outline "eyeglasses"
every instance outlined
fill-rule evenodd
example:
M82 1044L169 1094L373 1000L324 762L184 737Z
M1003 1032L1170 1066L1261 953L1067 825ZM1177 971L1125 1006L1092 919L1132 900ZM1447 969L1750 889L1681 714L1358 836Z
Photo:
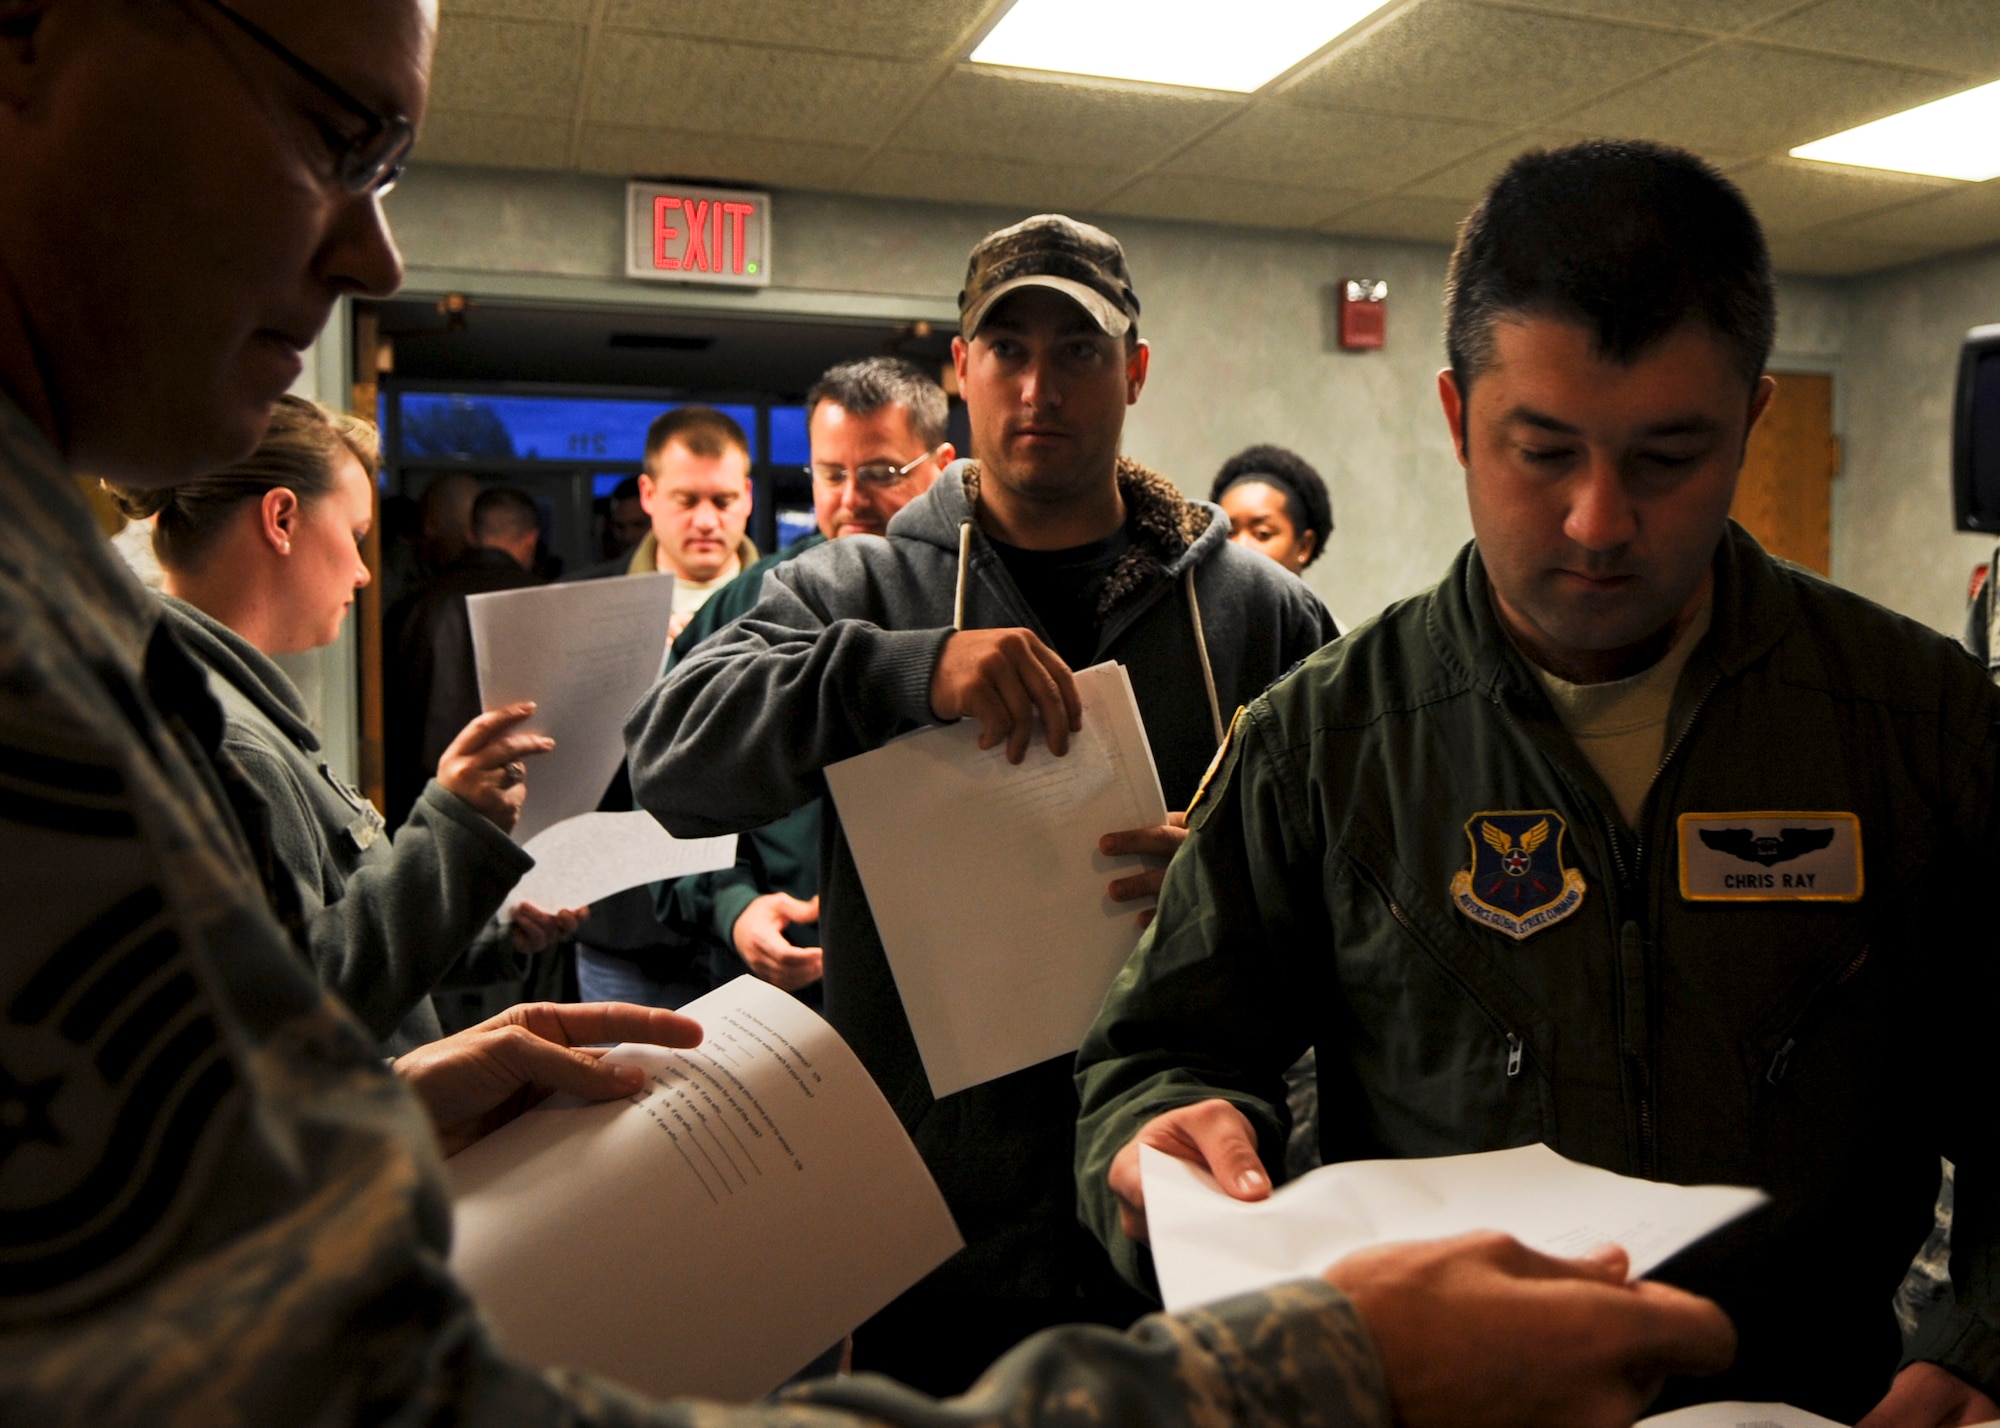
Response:
M335 150L335 176L342 188L355 194L385 195L401 176L415 136L413 123L401 113L379 113L223 0L206 0L207 4L248 37L349 114L360 120L364 127L358 135L329 136Z
M854 468L852 476L857 485L880 490L891 489L901 484L915 468L934 457L943 448L941 444L924 452L902 466L879 463ZM816 484L830 489L844 484L849 476L848 469L829 464L813 463L804 468Z

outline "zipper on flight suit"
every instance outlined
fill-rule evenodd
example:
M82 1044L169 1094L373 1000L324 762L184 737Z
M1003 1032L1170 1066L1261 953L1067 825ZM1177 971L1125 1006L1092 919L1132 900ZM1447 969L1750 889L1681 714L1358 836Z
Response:
M1502 1036L1507 1049L1506 1076L1510 1079L1518 1078L1523 1064L1524 1044L1522 1038L1510 1029L1486 1001L1429 942L1418 930L1409 916L1386 887L1371 875L1364 872L1363 877L1372 884L1383 899L1392 917L1409 937L1482 1013Z

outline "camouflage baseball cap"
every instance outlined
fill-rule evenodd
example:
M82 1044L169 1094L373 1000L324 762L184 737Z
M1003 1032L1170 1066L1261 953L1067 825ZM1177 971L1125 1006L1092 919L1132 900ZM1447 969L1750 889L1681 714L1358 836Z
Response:
M1028 285L1050 288L1074 300L1108 336L1124 336L1141 314L1119 242L1105 231L1058 214L1042 214L985 236L970 254L964 288L959 295L962 335L970 339L993 306L1007 294Z

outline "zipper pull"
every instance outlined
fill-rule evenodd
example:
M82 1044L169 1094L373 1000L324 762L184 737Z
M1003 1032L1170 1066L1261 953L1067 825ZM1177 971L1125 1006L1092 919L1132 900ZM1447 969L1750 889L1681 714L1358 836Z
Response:
M1508 1052L1506 1067L1506 1076L1511 1079L1517 1077L1521 1071L1523 1056L1523 1042L1516 1034L1508 1033L1506 1037Z
M1773 1086L1778 1086L1788 1073L1790 1057L1796 1045L1795 1039L1788 1038L1775 1053L1767 1072L1767 1082Z

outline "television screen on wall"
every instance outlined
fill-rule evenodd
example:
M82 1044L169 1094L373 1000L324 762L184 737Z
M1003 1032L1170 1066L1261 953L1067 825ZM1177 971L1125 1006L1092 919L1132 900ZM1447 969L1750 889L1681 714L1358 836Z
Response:
M2000 324L1971 329L1962 347L1955 405L1953 451L1956 528L1961 531L2000 532Z

